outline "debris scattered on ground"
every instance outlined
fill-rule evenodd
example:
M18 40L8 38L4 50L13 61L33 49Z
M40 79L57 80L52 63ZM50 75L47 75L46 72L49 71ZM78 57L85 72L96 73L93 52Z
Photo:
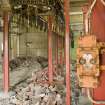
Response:
M2 100L0 101L0 105L65 105L65 88L64 84L51 84L50 86L50 84L46 82L47 83L42 83L40 82L44 80L42 80L39 82L38 83L39 79L38 81L39 78L36 77L39 76L41 72L38 71L39 75L38 75L36 71L36 73L32 73L32 77L28 80L28 84L24 87L22 85L20 86L18 85L14 90L15 94L11 96L8 98L1 98ZM3 104L1 103L6 103L8 100L8 104ZM24 85L24 82L23 83Z
M42 69L43 68L48 66L48 60L46 58L42 57L33 57L27 56L29 57L18 57L14 59L11 60L9 65L11 70L11 71L16 70L18 69L18 71L20 67L20 71L22 67L25 68L23 67L31 68L35 68L39 69L39 65Z
M15 59L10 61L10 65L11 71L22 71L23 69L27 71L30 70L32 76L29 75L24 78L15 85L12 89L15 93L15 94L9 97L9 101L8 104L1 104L3 103L7 103L7 101L8 99L1 98L0 105L65 105L66 90L65 85L65 67L60 65L56 66L56 65L53 66L54 82L57 82L54 84L50 85L47 83L48 79L48 62L46 58L40 57L19 57ZM76 81L76 63L74 60L71 65L71 84L72 93L71 91L72 97L72 105L78 105L79 91L78 87L78 83ZM44 82L46 83L43 83Z
M63 97L59 92L59 90L58 90L56 85L40 84L42 83L38 84L34 83L30 83L27 87L20 89L18 88L16 91L16 95L11 97L11 98L10 102L15 105L23 105L21 104L26 105L66 105L63 103L65 103L63 99L64 99Z
M71 98L72 102L71 100L72 104L73 105L79 105L79 99L80 91L78 83L78 81L76 73L76 62L77 61L73 60L71 62L71 95L72 93L71 97L72 96Z

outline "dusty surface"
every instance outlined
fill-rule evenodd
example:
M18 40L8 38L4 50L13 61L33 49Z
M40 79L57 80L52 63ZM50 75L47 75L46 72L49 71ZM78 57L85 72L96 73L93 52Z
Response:
M27 63L29 62L20 63L21 66L18 66L18 68L14 66L15 67L11 70L10 68L11 73L10 71L10 85L11 89L17 86L21 86L25 88L27 87L27 83L23 82L25 81L32 76L32 72L37 71L42 69L42 64L41 66L40 62L36 62L31 59L33 61L28 63L30 64ZM76 100L77 102L74 102L73 101L72 105L91 105L91 104L88 99L87 97L81 96L78 98L79 93L77 92L78 93L77 97L75 97L75 100L72 100L75 101ZM0 91L4 90L2 88L3 85L2 84L2 76L3 78L2 71L2 67L0 64ZM74 86L76 82L73 80L75 80L74 76L75 78L75 73L72 73L72 78L73 76L72 83ZM74 95L75 96L75 93L73 93L72 97ZM78 100L80 101L78 102L77 100ZM7 104L2 104L5 105ZM74 89L73 91L75 91ZM7 99L6 101L8 101ZM0 105L2 105L1 103ZM44 66L44 63L43 64ZM64 90L65 92L65 89Z

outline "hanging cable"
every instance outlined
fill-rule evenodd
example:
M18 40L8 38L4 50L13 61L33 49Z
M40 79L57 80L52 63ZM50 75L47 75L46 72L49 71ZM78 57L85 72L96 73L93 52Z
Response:
M101 2L105 7L105 1L103 0L101 0Z
M88 88L87 90L87 94L90 101L95 104L105 104L105 100L100 100L102 101L96 100L94 100L91 95L91 89Z
M92 11L92 10L94 7L97 1L98 0L94 0L92 4L87 12L85 20L85 25L86 35L89 31L89 23L88 25L89 21L90 15Z
M92 9L93 9L97 1L98 0L94 0L88 11L86 15L89 16L90 16L91 12L92 14ZM101 0L101 1L102 1L103 0Z

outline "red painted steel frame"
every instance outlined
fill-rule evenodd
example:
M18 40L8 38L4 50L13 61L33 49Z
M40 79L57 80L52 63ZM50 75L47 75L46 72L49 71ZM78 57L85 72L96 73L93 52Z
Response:
M62 66L63 62L63 54L62 49L63 51L63 44L62 46L63 41L62 40L62 35L60 38L60 63Z
M65 64L65 50L63 49L65 49L64 45L65 47L65 40L63 36L62 42L63 52L63 64Z
M58 34L58 64L60 64L60 36Z
M9 16L8 12L4 12L3 14L4 28L3 33L4 31L3 36L3 71L4 77L3 78L4 92L7 93L8 93L9 89L9 47L8 42L9 38L8 40L9 28Z
M48 71L49 83L52 83L53 81L53 71L52 58L52 17L50 16L48 16Z
M57 55L55 55L56 65L58 65L58 34L56 34L56 50L55 54Z
M65 56L66 70L66 105L70 105L71 104L70 101L70 94L71 96L70 91L70 35L69 37L70 33L70 29L69 25L70 21L69 12L69 8L70 4L69 6L70 1L68 0L64 0L64 5L65 19L65 28L66 26L65 33Z
M98 40L102 42L105 42L105 5L104 7L100 1L102 0L97 0L97 2L94 9L92 15L93 13L92 18L92 29L93 33L97 36ZM94 99L99 100L105 100L105 71L102 71L101 74L100 80L100 84L98 88L96 89L94 89L93 95ZM100 61L101 59L101 64L105 64L105 54L103 56L102 54ZM98 104L101 105L103 104ZM94 105L96 105L95 103Z

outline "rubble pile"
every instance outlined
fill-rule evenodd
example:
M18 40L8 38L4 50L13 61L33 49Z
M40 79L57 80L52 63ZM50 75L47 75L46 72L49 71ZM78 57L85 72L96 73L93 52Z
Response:
M73 105L78 105L79 103L79 99L80 91L78 83L78 81L76 73L76 61L74 60L72 60L71 65L71 95L72 93L71 97L72 96L71 98L72 102L71 100L72 104Z
M63 66L57 65L59 66L54 65L53 67L54 81L58 81L58 82L51 85L49 85L48 80L48 66L47 68L48 63L47 59L46 59L42 57L19 57L15 59L10 61L10 65L11 71L17 71L25 69L26 70L30 70L31 75L21 81L11 89L15 94L11 96L7 99L4 99L0 100L0 105L65 105L66 90L65 85L65 67ZM72 105L78 105L79 92L78 83L76 80L76 62L72 61L74 62L71 62L71 89L72 89L71 93ZM62 81L60 84L59 81ZM6 104L7 102L9 104ZM5 104L3 104L4 102Z
M41 84L31 83L25 88L19 89L20 88L16 89L16 94L10 98L10 104L13 105L65 105L64 102L65 104L64 100L64 96L62 96L59 92L59 90L58 90L56 85Z
M0 105L65 105L65 96L64 92L65 90L65 86L63 85L56 85L58 84L54 85L55 84L51 85L47 84L48 83L44 84L40 83L41 84L37 83L39 84L31 82L29 85L24 88L22 86L21 88L19 87L16 89L15 90L9 97L5 96L7 97L0 97Z
M47 68L44 69L40 71L34 71L32 74L31 78L30 78L25 82L21 84L27 83L27 85L25 87L22 85L19 86L19 85L15 87L15 90L14 88L15 95L11 96L10 98L9 105L65 105L65 88L64 84L51 84L51 86L48 82L44 83L40 81L44 81L49 79L48 78L46 74L47 74Z
M9 66L10 66L10 69L12 72L13 70L17 70L18 69L18 70L21 70L21 68L23 68L26 67L30 69L30 68L35 68L36 69L47 67L48 64L48 60L46 58L43 57L31 57L31 56L28 56L28 57L17 57L17 58L11 60ZM20 68L20 69L19 69Z
M40 57L17 57L17 58L10 61L10 70L14 72L16 71L20 71L19 72L22 73L21 71L24 71L29 72L22 78L21 82L20 80L13 86L11 88L12 91L16 93L10 97L8 105L65 105L65 88L64 84L59 84L59 86L56 82L56 84L49 85L48 80L48 60L46 58ZM59 80L64 82L64 79L63 68L59 66L57 67L54 65L53 71L54 75L54 81L59 81ZM32 76L30 74L31 72ZM2 105L1 102L0 105ZM43 83L44 82L46 83Z

